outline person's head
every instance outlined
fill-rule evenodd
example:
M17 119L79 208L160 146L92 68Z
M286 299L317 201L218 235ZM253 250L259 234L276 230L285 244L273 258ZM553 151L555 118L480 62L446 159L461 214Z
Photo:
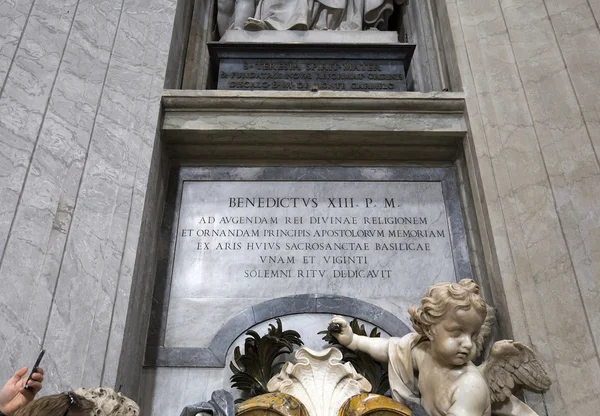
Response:
M12 416L93 416L93 412L95 408L95 404L91 401L80 396L72 392L67 392L43 397L36 399L14 412Z
M472 279L464 279L457 283L439 283L429 287L418 308L410 307L409 312L412 324L416 332L428 338L432 343L432 349L434 356L445 364L453 366L463 365L473 359L477 352L480 331L488 313L488 306L480 295L478 286Z

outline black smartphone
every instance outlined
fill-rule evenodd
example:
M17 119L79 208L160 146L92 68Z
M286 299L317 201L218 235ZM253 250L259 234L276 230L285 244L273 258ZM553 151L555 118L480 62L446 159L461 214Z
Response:
M29 387L27 383L30 381L32 376L36 371L45 353L45 349L42 349L39 354L33 367L32 368L28 378L24 386L25 389L28 389Z

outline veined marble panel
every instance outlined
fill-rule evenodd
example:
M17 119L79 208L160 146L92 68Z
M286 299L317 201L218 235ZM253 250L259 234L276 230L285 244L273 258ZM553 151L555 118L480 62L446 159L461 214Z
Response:
M548 364L555 383L541 401L536 397L534 407L541 414L586 414L600 403L596 396L579 396L597 384L597 358L577 282L576 258L569 249L568 230L559 210L561 199L576 189L571 181L558 178L563 174L570 175L580 167L586 169L589 164L569 161L569 144L556 154L556 160L549 159L559 136L575 134L574 141L582 143L583 133L575 127L581 120L572 104L572 92L565 76L545 7L550 2L492 1L446 1L465 91L471 129L467 152L472 172L476 172L473 183L475 201L482 201L478 215L489 237L490 247L486 249L495 301L500 305L506 305L501 321L515 339L527 339ZM573 361L569 355L570 364L565 364L566 352L572 348L582 353ZM559 159L566 163L562 174L558 174ZM570 9L574 2L563 2L560 6ZM557 194L557 185L564 188Z
M232 317L256 304L260 303L264 299L256 298L172 298L169 304L169 322L172 324L167 326L165 337L165 347L190 347L205 348L209 346L213 338L221 327Z
M115 0L100 2L90 0L52 1L36 1L20 36L21 40L0 98L0 160L0 245L2 254L0 270L5 289L0 299L3 306L0 319L5 357L0 369L5 378L14 370L34 359L41 343L49 351L43 363L48 375L44 391L52 392L83 385L110 385L117 388L117 371L125 343L129 359L131 379L139 378L144 342L124 342L125 326L137 253L150 164L153 152L175 5L175 1ZM137 304L138 326L144 328L147 324L148 310ZM129 395L137 395L138 380L129 381L124 387ZM17 2L19 10L27 2Z
M16 52L19 41L34 0L25 0L27 1L7 2L0 3L0 85L3 85Z
M6 377L29 360L33 360L42 342L62 251L61 241L68 227L68 219L78 181L76 171L81 165L83 153L77 140L91 127L91 122L86 126L88 107L82 102L81 125L80 129L71 119L64 121L57 113L57 103L68 100L63 82L68 70L60 69L63 61L69 67L66 51L75 15L77 1L38 1L30 8L26 2L18 2L17 10L27 6L27 24L23 23L18 49L14 53L14 60L4 81L0 101L0 205L0 279L4 282L4 290L0 296L4 311L0 316L3 343L6 355L0 366L0 374ZM74 175L65 179L69 172ZM21 19L16 17L15 24ZM5 2L2 7L10 5Z
M149 316L156 257L152 250L155 230L153 224L162 213L162 158L161 145L158 134L158 122L160 118L160 102L165 80L177 0L137 0L124 3L125 20L120 23L126 28L116 40L115 52L121 59L115 61L114 73L110 73L108 78L123 91L128 91L128 100L134 111L134 124L127 129L127 138L139 141L139 148L129 148L128 163L136 162L131 191L128 221L121 262L119 266L119 278L116 287L102 375L102 384L122 385L125 393L134 397L138 395ZM157 201L153 209L146 209L145 204L154 204L150 201ZM147 20L139 20L140 15L145 16ZM138 70L132 72L132 65Z
M19 198L47 105L74 15L68 10L74 10L78 0L62 0L56 1L42 0L35 3L27 19L27 25L23 27L19 49L15 53L11 68L2 85L0 100L0 193L3 197L0 201L0 251L3 251L7 241Z
M556 263L549 268L547 263L534 261L531 269L535 280L553 282L552 288L539 289L544 301L554 299L557 305L552 311L558 317L570 317L554 323L550 333L570 334L555 341L555 357L563 357L560 351L577 350L578 359L585 360L597 353L597 345L600 338L600 288L597 277L600 272L600 263L596 260L600 251L600 226L597 221L600 210L600 199L589 197L600 193L600 170L589 131L577 100L555 32L542 0L537 0L537 6L532 10L532 1L514 1L511 7L505 10L506 21L512 41L516 60L550 186L552 192L530 192L528 199L523 198L521 205L527 219L541 201L551 197L554 201L558 222L554 246L536 235L539 227L535 222L523 221L522 226L526 236L528 254L534 259L553 258ZM600 389L600 381L579 386L560 377L558 383L566 396L576 401L583 401ZM585 2L574 1L568 11L582 17L576 19L580 24L589 10ZM546 100L549 90L562 98L559 100ZM580 413L589 413L594 410L592 405L578 409ZM559 374L572 377L563 367L557 367ZM588 15L588 36L594 20ZM580 319L588 321L573 328L574 321ZM590 39L581 39L581 44L598 43ZM597 29L593 24L594 37L600 42ZM596 371L600 371L600 365L588 364ZM587 32L582 28L578 33L583 35ZM570 312L584 309L584 313ZM537 27L533 33L528 27Z
M80 5L61 63L32 158L30 168L13 223L12 230L0 269L0 280L13 282L16 293L28 293L27 301L6 291L7 298L3 303L13 310L38 336L38 343L42 343L61 264L62 257L83 170L87 150L113 41L120 8L120 1L105 2L98 6L89 1L83 1ZM56 351L48 351L48 357L55 355ZM104 29L104 36L95 36ZM84 49L90 54L79 54ZM30 293L31 286L38 289Z
M566 89L572 88L573 92L564 95L564 100L553 105L550 112L546 107L551 104L546 100L536 100L536 107L543 106L543 114L553 114L553 117L537 116L545 128L542 137L550 137L555 144L547 147L547 163L554 180L553 185L557 190L558 207L573 261L590 325L597 349L600 343L600 283L597 277L600 273L600 200L591 196L599 193L600 119L600 83L597 78L600 71L600 34L595 17L589 7L599 7L595 12L600 12L600 2L588 2L581 0L566 3L553 0L545 0L552 30L558 43L559 60L566 65L566 70L549 80ZM531 87L540 88L535 83Z

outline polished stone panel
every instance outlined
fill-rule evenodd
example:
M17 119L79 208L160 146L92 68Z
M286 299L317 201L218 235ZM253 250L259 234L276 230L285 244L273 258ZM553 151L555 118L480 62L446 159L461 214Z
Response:
M207 45L212 56L218 63L218 80L216 88L220 90L254 90L321 91L321 90L374 92L407 91L406 75L416 46L412 44L349 44L329 45L293 42L273 44L249 43L212 42Z
M543 56L544 61L554 60L557 66L563 64L567 67L547 79L542 78L538 68L528 64L527 71L533 79L527 86L530 94L541 88L562 90L564 99L560 103L538 99L534 108L536 119L545 140L545 155L557 197L558 208L580 287L583 300L596 346L600 345L600 284L598 277L600 270L600 225L597 214L600 210L600 199L589 196L600 193L600 166L598 159L600 152L600 84L596 75L600 72L600 32L593 14L589 12L590 2L579 0L569 4L554 0L545 0L549 17L558 45L553 55ZM545 44L551 44L553 39L546 35ZM547 114L553 114L551 124Z
M416 300L434 275L441 281L455 280L448 227L441 184L425 182L237 182L214 182L186 181L183 186L171 291L171 303L176 298L219 298L243 295L250 298L267 298L310 292L338 294L344 296L384 297L392 291L401 290L400 298Z
M4 84L4 82L11 66L21 35L29 14L33 0L25 0L27 1L9 2L2 2L0 5L0 45L3 45L0 49L0 84Z
M228 321L233 316L249 308L254 304L259 303L262 299L250 298L180 298L170 302L169 321L171 325L167 326L165 347L194 347L199 348L208 347L223 323ZM210 319L206 319L206 315L210 315Z
M486 256L494 301L500 308L501 323L506 333L517 339L527 339L547 364L551 378L556 381L543 397L533 397L531 401L539 414L589 414L600 404L597 395L600 370L597 359L597 344L593 337L597 325L592 301L597 285L589 281L594 264L587 256L595 250L595 226L587 222L587 218L597 216L596 198L590 198L598 168L593 146L594 128L590 129L594 116L589 103L581 100L595 88L587 86L583 95L581 87L586 80L597 79L597 71L584 69L595 52L582 52L594 42L587 40L565 49L572 36L598 37L585 2L528 1L482 1L460 0L446 2L470 119L471 133L466 149L469 168L475 174L472 183L480 223L489 237ZM586 120L583 124L578 103ZM567 351L577 351L576 358Z
M33 361L43 342L64 241L77 184L77 170L81 168L83 154L79 140L91 126L89 102L94 102L94 88L90 89L89 100L81 102L81 127L62 118L61 107L77 95L64 89L64 83L68 76L73 84L79 75L72 63L72 54L68 54L69 35L82 32L70 30L76 17L67 10L75 10L76 1L40 2L27 10L27 23L23 25L19 46L14 52L14 58L1 89L0 106L0 230L0 280L4 283L0 301L3 306L0 316L1 338L6 354L0 365L0 374L5 378L26 361ZM85 65L86 59L79 58L80 64ZM20 9L28 2L22 2L16 9ZM90 73L90 86L95 77ZM85 25L84 31L94 29ZM80 40L73 36L74 43ZM48 353L46 360L52 359ZM74 176L66 178L69 173Z
M48 314L56 287L66 240L77 195L94 121L94 115L99 101L119 14L119 8L116 2L106 2L101 9L83 2L79 8L80 12L75 17L75 28L71 31L70 40L65 50L48 105L45 118L40 128L36 151L32 158L29 174L23 188L20 204L13 222L11 237L5 251L0 275L0 279L11 278L18 282L27 282L30 278L38 288L30 297L31 305L13 297L16 302L5 302L16 311L25 307L29 311L22 314L24 321L42 338L47 325ZM83 48L93 51L93 55L82 57L77 54ZM73 108L79 106L78 119L72 119ZM100 29L106 30L104 37L92 36ZM27 262L21 261L25 255Z

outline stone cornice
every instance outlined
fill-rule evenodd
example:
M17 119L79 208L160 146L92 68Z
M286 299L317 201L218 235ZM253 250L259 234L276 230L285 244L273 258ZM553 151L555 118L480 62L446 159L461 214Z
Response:
M322 91L318 92L297 92L261 91L240 91L192 90L165 90L162 99L163 106L166 112L175 111L245 111L312 112L334 112L419 113L455 114L463 114L465 107L464 94L455 92L434 92L430 93L408 92L371 92L367 93Z

